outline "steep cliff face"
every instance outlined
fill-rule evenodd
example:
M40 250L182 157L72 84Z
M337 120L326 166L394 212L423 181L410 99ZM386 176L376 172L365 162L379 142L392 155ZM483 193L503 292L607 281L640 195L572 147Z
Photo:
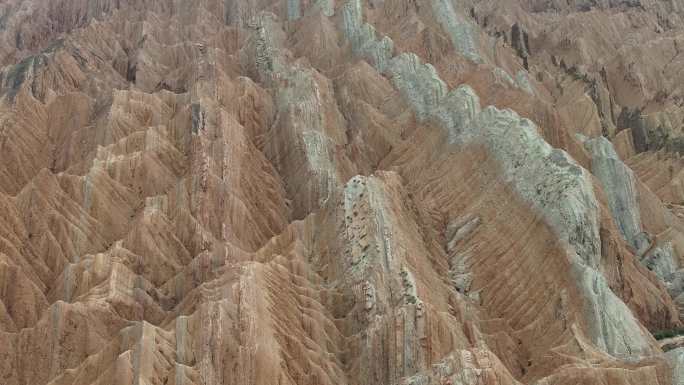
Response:
M684 192L680 142L682 138L684 3L676 1L228 0L62 0L46 2L10 0L0 4L0 376L2 385L169 384L402 384L421 385L682 384L684 361L677 343L659 344L653 334L681 327L684 313Z

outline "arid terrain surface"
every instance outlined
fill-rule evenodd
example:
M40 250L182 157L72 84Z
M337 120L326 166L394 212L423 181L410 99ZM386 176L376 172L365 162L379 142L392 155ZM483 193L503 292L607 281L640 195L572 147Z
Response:
M684 385L684 323L684 47L684 0L0 0L0 385Z

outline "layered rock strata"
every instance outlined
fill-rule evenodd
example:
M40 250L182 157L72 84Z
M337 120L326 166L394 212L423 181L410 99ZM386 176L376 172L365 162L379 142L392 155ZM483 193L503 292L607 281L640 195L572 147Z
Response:
M678 50L682 5L669 3L404 0L116 1L60 0L47 5L17 0L0 4L0 379L7 385L160 384L502 384L682 384L681 349L663 349L651 333L679 328L684 310L684 222L678 142L677 88ZM653 57L625 51L643 42L642 52L673 55L660 74L648 70Z

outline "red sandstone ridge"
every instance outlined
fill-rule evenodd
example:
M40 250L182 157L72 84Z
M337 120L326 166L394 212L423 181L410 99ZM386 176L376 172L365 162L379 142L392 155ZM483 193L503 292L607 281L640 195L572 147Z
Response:
M0 385L284 384L299 385L591 385L684 385L684 349L678 336L684 316L684 109L684 3L680 1L370 0L68 0L34 1L6 0L0 3Z

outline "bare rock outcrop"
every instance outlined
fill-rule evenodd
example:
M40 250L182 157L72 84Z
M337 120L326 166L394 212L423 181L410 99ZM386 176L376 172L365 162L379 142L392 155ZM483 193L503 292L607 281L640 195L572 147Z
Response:
M684 176L680 157L682 80L681 44L684 3L644 1L258 0L195 1L169 0L61 0L48 2L9 0L0 5L0 380L3 385L188 384L351 384L460 385L643 384L678 385L683 382L681 347L656 341L657 332L679 330L684 312Z

